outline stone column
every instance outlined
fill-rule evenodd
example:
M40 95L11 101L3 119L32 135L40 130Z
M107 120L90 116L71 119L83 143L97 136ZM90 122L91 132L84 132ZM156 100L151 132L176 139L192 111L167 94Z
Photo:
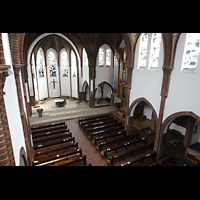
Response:
M166 99L168 95L169 86L171 75L172 69L174 68L167 67L163 67L163 77L161 93L161 101L160 105L158 121L156 131L154 147L154 151L156 151L161 148L160 147L161 139L159 139L163 137L160 137L161 132L161 128L163 117L165 105ZM158 155L159 157L159 152Z

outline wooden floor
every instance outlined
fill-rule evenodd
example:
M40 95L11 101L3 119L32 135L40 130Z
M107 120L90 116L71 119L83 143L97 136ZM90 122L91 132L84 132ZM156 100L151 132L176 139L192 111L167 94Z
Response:
M146 119L133 119L133 126L139 130L141 130L146 129L150 127L150 120L145 118Z

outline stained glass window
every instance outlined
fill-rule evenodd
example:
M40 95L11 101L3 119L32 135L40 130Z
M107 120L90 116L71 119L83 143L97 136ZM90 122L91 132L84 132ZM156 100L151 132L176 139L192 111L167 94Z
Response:
M184 56L183 68L188 68L190 69L195 68L198 60L200 47L200 33L187 33L186 40L186 44Z
M111 51L108 47L108 49L106 49L106 66L109 67L111 66Z
M65 76L68 77L69 73L69 66L68 55L66 51L63 51L61 54L61 64L62 72L62 76L65 77Z
M104 63L104 50L105 49L101 48L99 50L99 66L103 67Z
M161 33L153 33L152 43L151 48L150 66L150 67L154 68L158 67L159 57L160 52L161 38Z
M139 60L139 67L141 68L145 68L147 59L147 53L148 39L148 35L149 34L145 33L144 34L143 33L140 41L140 45Z
M49 67L50 72L50 76L55 76L56 78L56 58L55 53L51 50L50 50L48 55Z
M43 51L40 49L42 48L40 48L37 53L37 66L39 73L39 77L44 77L44 58Z

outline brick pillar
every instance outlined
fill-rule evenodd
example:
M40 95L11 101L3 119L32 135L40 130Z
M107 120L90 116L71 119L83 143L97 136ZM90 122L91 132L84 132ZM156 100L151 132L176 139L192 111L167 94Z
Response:
M24 110L24 108L22 96L21 85L20 80L20 76L19 74L21 70L22 66L22 64L17 64L19 65L13 65L14 72L15 76L17 91L19 106L20 110L20 114L22 122L24 135L27 152L27 155L28 165L31 165L32 158L31 149L30 132L29 134L28 129L25 113Z

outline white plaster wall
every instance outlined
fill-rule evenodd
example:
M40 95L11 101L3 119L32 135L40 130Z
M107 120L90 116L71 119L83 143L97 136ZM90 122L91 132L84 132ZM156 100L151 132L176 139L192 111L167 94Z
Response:
M82 65L83 71L82 83L81 86L80 91L82 91L82 87L84 82L87 81L88 85L89 83L89 69L88 62L88 58L86 55L86 63L84 63L84 61L83 60L83 66ZM85 52L87 56L87 53L84 48L83 51L84 52ZM82 61L83 59L84 60L83 57L83 52L82 54Z
M160 103L160 94L161 90L163 73L162 69L163 63L163 43L161 40L160 55L158 67L157 69L149 69L150 48L152 36L152 33L149 33L148 36L149 37L148 42L148 46L146 67L143 69L138 69L138 61L140 40L140 36L137 42L135 51L134 68L132 74L132 84L130 92L130 101L129 106L131 105L133 101L139 98L145 98L151 103L155 110L157 114L158 115Z
M71 73L71 77L72 91L72 97L78 98L77 81L77 76L75 77L73 77L73 73ZM75 58L75 54L72 50L71 53L71 69L73 72L72 68L73 70L74 65L77 66L77 60L76 62L72 62L73 58L74 56Z
M144 108L143 115L145 115L147 119L151 120L152 114L152 108L148 105L144 105Z
M111 67L106 67L105 61L104 60L104 65L103 67L99 67L98 62L99 64L99 54L97 54L96 64L97 62L96 71L95 88L97 88L100 83L104 81L108 82L109 83L113 86L113 69L114 71L113 66L113 54L112 49L106 44L105 44L101 46L105 51L108 47L109 48L111 49Z
M2 33L3 44L5 59L7 65L11 65L11 70L12 74L6 78L6 80L4 88L4 92L7 93L4 96L5 105L8 121L13 149L14 156L16 165L19 166L20 162L19 164L20 155L19 155L21 147L23 146L26 152L26 149L23 130L20 114L18 99L16 85L15 79L13 71L11 56L9 42L7 33Z
M174 68L171 75L171 78L169 90L168 97L166 100L163 121L169 116L174 113L184 111L190 111L200 116L200 90L199 92L200 84L200 56L195 70L195 71L189 70L191 71L181 71L181 69L183 54L185 43L186 33L182 33L178 41L176 51L175 57Z
M62 76L62 70L60 70L60 74L61 86L61 96L71 96L70 85L70 67L67 69L69 70L69 74L68 77L64 76Z

